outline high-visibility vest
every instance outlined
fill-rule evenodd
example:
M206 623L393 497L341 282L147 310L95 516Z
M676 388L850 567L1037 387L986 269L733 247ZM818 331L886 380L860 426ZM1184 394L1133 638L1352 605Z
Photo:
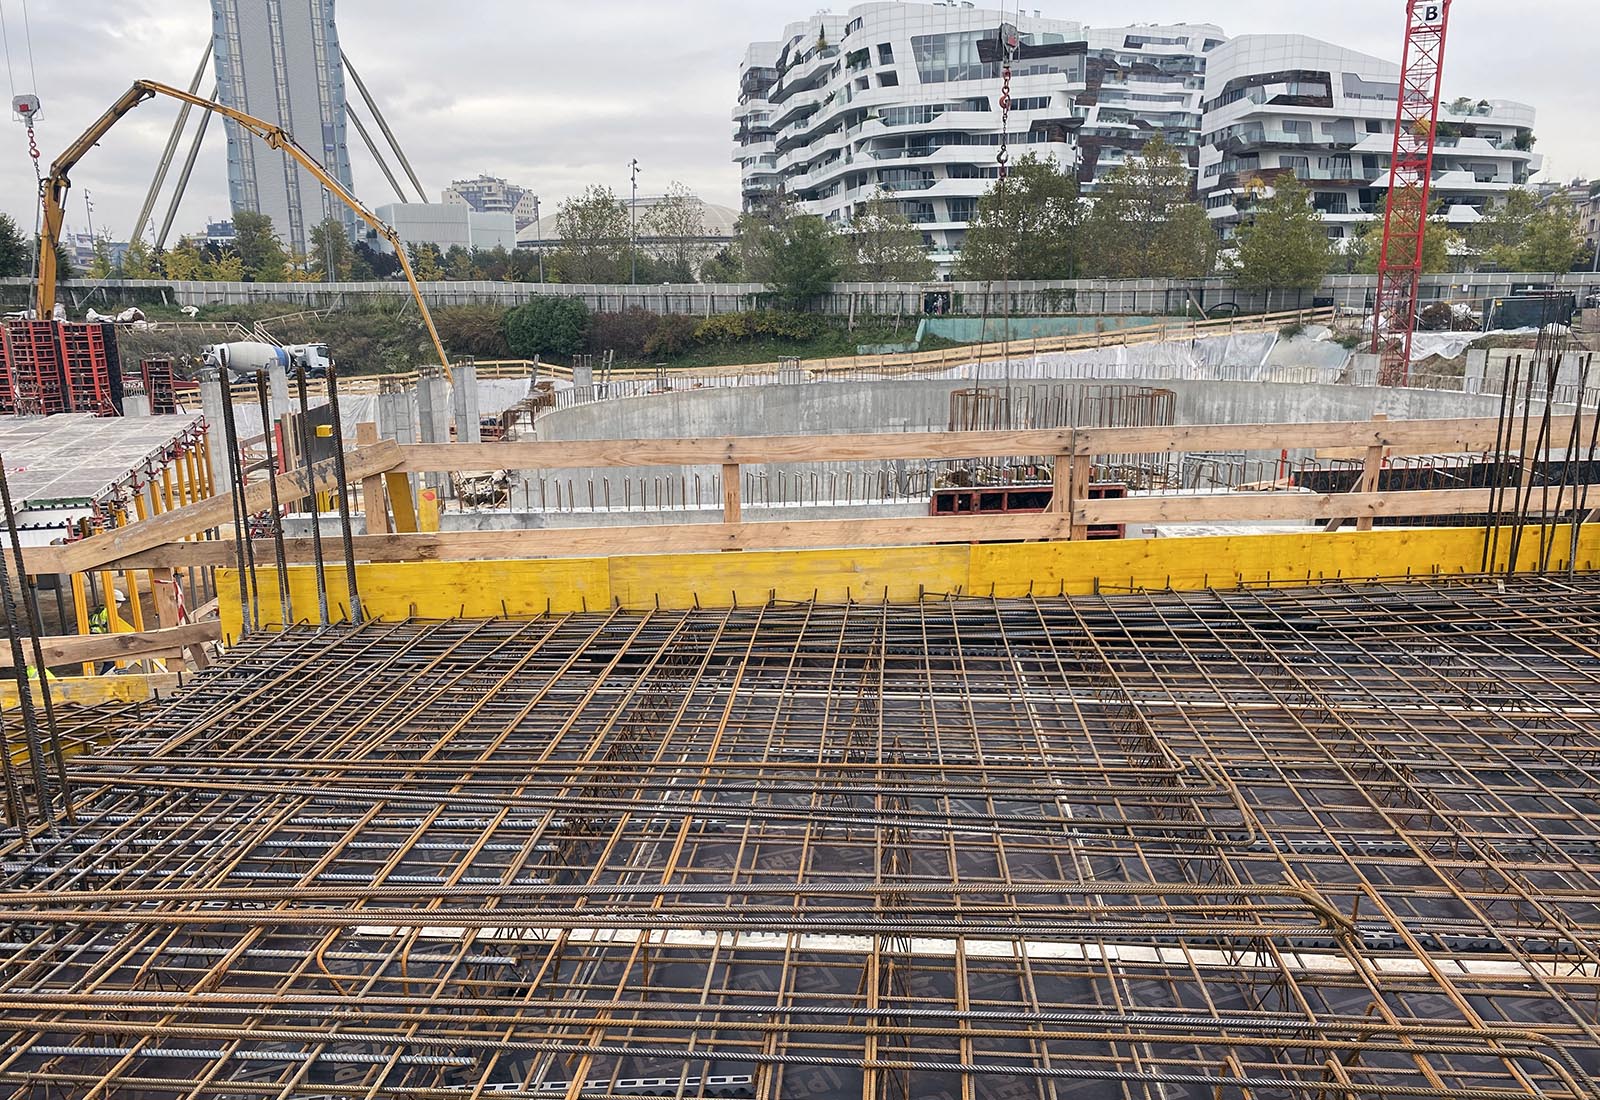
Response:
M109 631L110 615L108 608L100 607L89 617L89 629L91 634L107 633Z

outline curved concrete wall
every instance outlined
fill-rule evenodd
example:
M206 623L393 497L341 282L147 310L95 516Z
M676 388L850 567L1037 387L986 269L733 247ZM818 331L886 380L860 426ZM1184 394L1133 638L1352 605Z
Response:
M548 412L537 421L538 440L572 440L934 431L946 430L951 391L972 386L970 381L921 380L828 382L701 389L611 400ZM1416 389L1386 389L1326 384L1139 379L1126 384L1169 388L1177 394L1177 423L1291 423L1369 419L1381 413L1392 419L1424 419L1498 415L1499 397ZM720 498L720 472L716 467L668 468L647 467L628 471L576 469L525 471L512 480L569 479L580 488L591 476L642 480L671 477L682 479L692 503L715 504ZM890 463L774 464L745 471L772 479L795 473L878 478L888 465L891 476L903 477L908 467L921 468L921 462ZM531 491L521 497L513 491L513 507L538 509L543 502ZM1077 382L1087 387L1111 382Z
M910 380L769 385L693 390L599 402L545 413L537 423L537 439L548 440L819 434L945 430L951 392L973 386L969 381ZM1287 423L1365 419L1381 413L1395 419L1497 415L1499 397L1416 389L1388 389L1322 384L1137 379L1124 384L1168 388L1178 394L1178 423ZM1081 386L1118 384L1080 381ZM1018 389L1037 383L1030 380L1019 383Z

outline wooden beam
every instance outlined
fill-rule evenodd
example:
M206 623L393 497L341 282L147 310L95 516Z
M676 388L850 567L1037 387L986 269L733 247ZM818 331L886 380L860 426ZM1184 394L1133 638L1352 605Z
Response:
M1281 520L1306 521L1335 516L1411 517L1471 515L1490 511L1491 489L1427 490L1364 494L1327 494L1288 492L1157 496L1092 501L1075 511L1074 522L1085 524L1106 524L1142 521L1172 523ZM1551 512L1561 511L1556 492L1551 495ZM1566 505L1570 509L1573 495L1568 490ZM1600 485L1591 490L1600 493Z
M1363 457L1363 469L1358 486L1358 493L1364 495L1374 494L1379 490L1380 477L1386 450L1383 446L1370 446ZM1360 531L1372 531L1374 522L1372 515L1359 517L1356 528ZM1380 415L1374 419L1388 419Z
M361 479L361 500L367 533L382 534L391 531L384 490L383 474L375 474ZM358 447L368 446L379 442L378 426L370 421L356 424L356 442Z
M383 475L392 512L395 530L401 533L414 533L418 531L418 517L413 497L411 484L408 474L390 471Z
M905 458L950 459L1059 454L1065 450L1080 455L1163 453L1177 451L1315 449L1384 447L1395 455L1492 449L1499 429L1495 417L1404 421L1369 420L1292 424L1189 425L1158 427L1003 431L637 439L468 444L420 444L404 446L398 470L411 473L480 469L620 468L665 465L710 465L846 461ZM1574 418L1562 415L1553 419L1554 438L1567 438ZM1512 428L1520 434L1520 420Z
M231 522L232 508L229 496L218 495L157 517L113 530L61 548L45 548L59 551L57 566L44 572L76 573L101 567L106 563ZM293 470L277 477L279 498L293 500L336 487L337 483L332 459L305 470ZM393 469L400 460L400 446L392 441L353 450L346 457L347 476L352 480ZM247 510L255 513L271 506L270 485L265 480L248 486L245 493Z
M1490 490L1431 490L1360 494L1322 494L1283 492L1144 495L1123 499L1083 501L1072 511L1062 513L921 517L899 519L743 522L729 525L714 523L359 535L353 539L357 561L488 560L534 557L582 557L742 549L746 550L908 545L995 541L1068 539L1072 528L1097 524L1165 522L1309 521L1330 516L1453 516L1488 512ZM122 569L170 566L229 567L237 561L230 541L172 543L111 563ZM302 565L313 560L313 543L308 537L284 541L288 562ZM256 542L257 561L271 561L273 550L269 541ZM1552 494L1552 511L1560 511ZM1600 484L1590 494L1600 497Z
M47 667L114 660L124 660L172 653L221 638L221 625L219 620L139 633L98 634L48 637L39 640ZM8 647L0 647L0 670L13 668L11 652ZM24 651L31 661L32 639L24 639Z
M168 696L178 688L180 676L175 673L162 674L125 674L101 676L64 677L50 681L52 699L56 705L94 706L118 703L141 702L157 696ZM15 680L0 679L0 708L15 709L19 704Z
M742 519L741 486L741 467L736 463L722 465L722 479L723 523L739 523Z
M1410 421L1376 420L1295 424L1187 425L1160 427L1079 429L1078 454L1141 454L1180 451L1247 450L1276 451L1283 449L1356 448L1385 447L1395 454L1418 454L1486 451L1495 446L1498 424L1496 417ZM1553 418L1557 438L1566 439L1574 418L1568 415ZM1513 422L1514 431L1521 432L1521 419Z

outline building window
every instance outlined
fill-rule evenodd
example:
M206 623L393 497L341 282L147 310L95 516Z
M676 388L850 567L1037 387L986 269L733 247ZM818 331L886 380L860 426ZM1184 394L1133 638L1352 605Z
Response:
M973 31L957 33L914 36L911 41L920 82L933 83L960 80L996 79L999 74L999 63L984 64L978 58L978 43L989 31Z
M892 45L888 43L881 43L877 47L879 63L885 65L894 64L894 55Z
M879 87L895 87L899 85L898 74L892 71L878 74Z
M1383 132L1383 126L1381 121L1368 119L1365 124L1367 134L1378 134Z
M977 199L973 197L956 197L948 200L949 220L956 222L971 222L976 216Z
M1281 168L1292 171L1297 178L1304 179L1309 178L1310 172L1309 158L1302 156L1281 156L1279 160Z

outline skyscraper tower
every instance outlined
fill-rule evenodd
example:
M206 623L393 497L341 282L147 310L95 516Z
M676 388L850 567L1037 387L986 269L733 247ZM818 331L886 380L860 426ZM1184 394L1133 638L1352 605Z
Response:
M224 104L281 126L347 188L352 186L350 161L346 141L346 97L343 64L335 22L335 0L213 0L213 46L219 99ZM229 120L226 124L231 205L235 212L250 211L270 216L275 230L290 249L310 254L313 231L330 217L353 229L353 214L292 161L273 152Z

